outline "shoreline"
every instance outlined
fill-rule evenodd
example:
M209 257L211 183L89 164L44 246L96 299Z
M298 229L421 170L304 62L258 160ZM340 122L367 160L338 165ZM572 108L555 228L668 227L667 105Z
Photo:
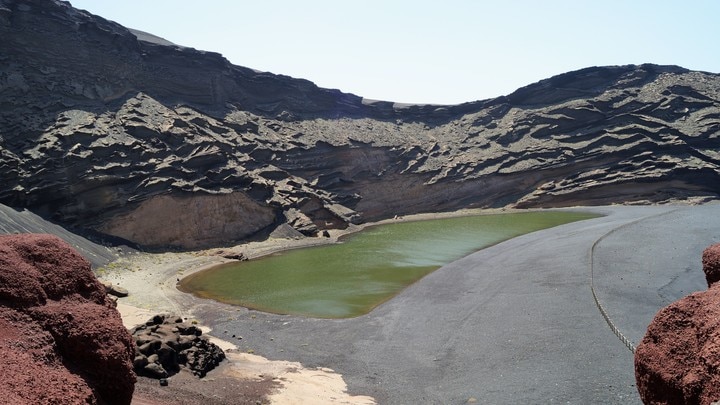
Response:
M198 311L199 306L208 306L212 308L228 308L227 304L196 297L177 289L177 283L184 278L216 266L237 261L218 255L241 253L250 260L287 250L340 243L342 239L370 227L392 223L418 221L465 216L537 211L542 209L465 209L456 211L439 213L421 213L349 226L345 229L329 230L330 237L270 238L263 241L253 241L225 248L218 248L189 252L146 253L142 252L130 253L94 271L100 280L122 286L130 292L129 297L119 298L117 308L127 329L144 322L155 314L164 312L176 314L187 320L195 320L201 325L211 324L200 312L207 314L207 310ZM250 353L241 352L237 345L222 338L220 333L213 333L211 328L203 325L203 333L226 352L229 365L217 372L223 375L248 381L256 381L258 374L277 382L280 387L268 396L272 403L325 404L341 403L363 405L376 403L370 396L354 396L347 393L347 386L341 375L326 367L305 368L301 363L279 360L272 360ZM333 398L322 402L317 398Z
M160 253L136 252L123 255L118 259L94 271L98 279L122 286L130 291L130 296L118 300L125 312L134 312L130 307L140 310L159 312L177 311L178 315L190 317L196 315L191 311L187 313L180 313L181 302L188 300L201 300L226 305L213 300L198 298L177 288L177 283L187 277L217 266L238 261L221 256L231 254L241 254L249 260L253 260L284 251L303 248L341 243L343 239L371 227L394 223L420 221L467 216L555 210L581 210L594 208L579 206L575 207L516 209L509 208L477 209L464 209L455 211L435 213L421 213L349 226L348 228L328 230L330 237L271 238L261 241L254 241L223 248L215 248L186 252L166 252ZM134 314L128 314L127 319L135 321Z
M118 309L127 328L143 322L156 313L165 312L174 313L188 320L196 320L200 325L218 324L208 317L213 310L227 310L233 306L211 300L199 298L177 289L177 284L181 279L219 265L236 261L219 256L219 253L241 253L250 260L286 250L338 243L345 237L374 226L392 223L428 220L475 215L485 215L550 210L549 209L468 209L439 213L424 213L355 225L342 230L329 230L330 237L306 237L298 239L274 238L237 245L232 247L180 253L134 253L126 255L95 272L98 278L122 286L130 292L129 296L118 300ZM249 379L250 374L270 376L282 387L268 397L271 401L281 403L318 403L317 398L336 398L327 404L339 403L360 404L375 403L372 397L349 395L343 377L329 369L321 367L306 369L302 364L280 360L272 361L254 354L241 352L235 344L221 338L222 334L205 327L204 332L228 354L229 369L232 377ZM551 210L593 210L598 207L564 207ZM323 391L328 381L334 381L331 394ZM305 397L313 397L315 401L304 401ZM241 313L252 312L242 307ZM249 360L246 355L257 356Z
M186 253L156 254L140 253L118 261L112 270L105 270L98 278L123 286L130 292L130 296L118 299L117 308L125 327L129 329L148 320L155 314L166 312L176 314L189 321L197 321L206 336L226 353L226 361L202 379L183 376L184 384L200 384L205 386L229 379L245 384L265 384L269 381L273 382L275 387L268 392L267 398L271 403L368 405L377 403L373 398L366 396L354 396L347 393L347 385L341 375L326 367L307 367L297 362L282 360L271 360L248 351L244 352L235 344L208 326L210 323L197 313L198 302L213 308L224 308L226 304L198 298L178 290L175 286L180 275L186 276L225 263L234 261L216 256L198 256ZM168 379L172 388L174 375ZM188 274L183 273L192 267Z

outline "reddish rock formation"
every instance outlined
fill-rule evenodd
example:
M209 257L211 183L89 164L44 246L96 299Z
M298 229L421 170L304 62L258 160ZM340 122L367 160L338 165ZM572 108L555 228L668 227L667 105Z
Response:
M720 245L713 245L703 252L703 268L710 287L706 291L694 293L660 310L650 325L635 354L635 371L638 390L642 399L645 404L710 404L720 399L720 284L716 284L720 267Z
M7 403L130 404L134 388L135 376L132 370L133 342L112 302L108 299L104 288L94 276L87 261L61 239L50 235L26 234L0 236L0 353L0 365L3 371L0 388Z
M703 270L706 276L708 286L712 286L716 281L720 280L720 244L715 244L705 249L702 256Z

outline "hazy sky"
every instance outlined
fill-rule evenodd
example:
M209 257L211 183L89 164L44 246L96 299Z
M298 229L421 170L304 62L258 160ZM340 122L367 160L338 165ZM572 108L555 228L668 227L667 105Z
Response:
M590 66L651 63L679 65L691 69L720 73L720 0L526 0L434 0L372 0L354 1L332 0L203 0L70 0L73 5L127 26L152 33L178 44L221 53L234 64L310 80L322 87L335 88L369 98L412 103L457 103L506 95L520 87L557 74Z

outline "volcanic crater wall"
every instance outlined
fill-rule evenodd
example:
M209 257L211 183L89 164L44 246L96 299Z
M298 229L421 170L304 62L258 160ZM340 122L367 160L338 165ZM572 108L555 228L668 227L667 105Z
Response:
M502 97L456 105L410 105L368 100L336 90L319 88L311 82L232 65L219 54L187 48L141 35L139 40L130 30L56 0L0 0L0 167L0 203L37 212L60 223L119 236L149 247L197 248L231 243L287 223L307 235L348 224L417 212L450 210L466 207L525 207L662 201L718 197L720 113L720 76L673 66L640 65L589 68L549 78ZM158 206L168 212L158 217Z

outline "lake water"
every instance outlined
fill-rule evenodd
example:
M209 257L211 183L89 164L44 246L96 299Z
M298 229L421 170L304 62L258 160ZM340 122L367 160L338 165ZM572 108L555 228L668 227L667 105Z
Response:
M395 223L371 227L350 236L338 244L298 249L282 252L251 261L231 263L194 274L182 280L179 289L197 296L268 312L323 318L344 318L362 315L394 296L404 288L436 269L480 249L523 234L575 221L598 217L596 214L566 211L531 212L469 216L421 221Z

